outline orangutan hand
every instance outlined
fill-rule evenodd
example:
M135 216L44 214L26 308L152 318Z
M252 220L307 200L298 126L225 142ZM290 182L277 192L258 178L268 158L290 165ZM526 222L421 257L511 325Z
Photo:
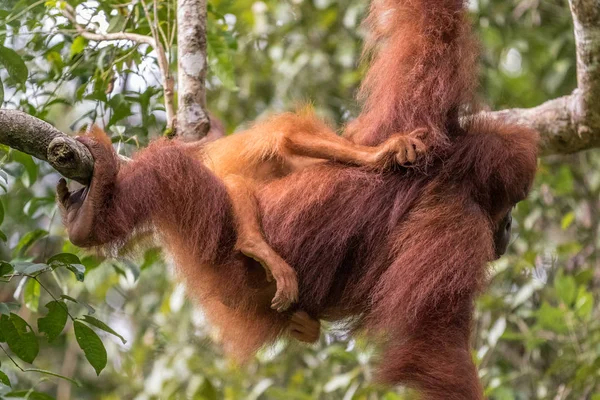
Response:
M71 242L80 247L89 247L101 244L94 230L94 224L114 186L119 167L118 158L112 147L110 140L99 128L94 127L90 133L76 138L90 150L94 159L94 168L93 175L90 185L70 193L65 179L60 180L57 187L57 201Z

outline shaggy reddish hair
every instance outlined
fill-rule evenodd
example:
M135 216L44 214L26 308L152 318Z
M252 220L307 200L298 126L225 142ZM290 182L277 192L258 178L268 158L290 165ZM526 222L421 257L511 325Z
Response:
M378 144L394 133L429 126L430 157L426 175L415 169L380 173L329 163L316 165L265 185L258 193L266 239L298 273L300 295L298 307L316 318L343 321L381 341L380 376L384 382L413 386L429 399L483 399L469 347L473 300L486 285L486 263L494 257L493 233L500 218L528 194L536 169L537 134L529 129L471 117L458 120L471 98L476 74L474 67L475 49L462 0L374 0L366 23L372 33L366 48L375 51L363 88L364 110L347 134L359 143ZM119 171L108 201L100 206L103 218L95 222L103 242L125 241L136 227L152 222L173 256L190 295L201 303L212 323L220 330L225 350L242 360L283 333L289 317L269 309L275 286L266 282L262 267L234 250L235 236L230 199L222 183L181 145L160 140L141 152L134 162ZM96 171L107 168L96 158Z

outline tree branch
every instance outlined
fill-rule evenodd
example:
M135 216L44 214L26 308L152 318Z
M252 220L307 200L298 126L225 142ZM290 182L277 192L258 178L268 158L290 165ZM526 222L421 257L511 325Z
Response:
M0 143L4 144L40 159L48 162L60 173L64 176L84 184L89 183L93 170L93 158L86 146L72 138L59 131L51 125L45 122L20 111L0 109Z
M205 136L210 127L210 123L206 107L206 100L205 81L207 69L206 47L207 49L206 34L207 6L206 0L179 0L177 17L178 55L178 85L179 105L177 117L177 134L185 140L198 140Z
M486 113L490 116L533 127L541 133L542 139L541 146L542 154L565 154L600 146L600 55L600 0L569 0L574 21L577 55L578 88L571 95L552 100L531 109L512 109ZM204 81L206 76L206 0L180 0L178 11L179 96L178 125L178 134L185 139L194 140L202 138L211 126L206 110ZM90 181L93 170L93 158L85 146L40 120L17 110L0 110L0 142L42 160L47 161L64 176L85 184ZM76 23L72 8L65 13L81 35L90 40L129 40L150 45L154 48L162 47L157 35L153 37L123 32L107 34L92 33ZM161 71L168 73L168 63L158 61ZM165 96L172 95L172 90L165 89Z
M542 138L541 149L543 154L564 154L571 153L600 146L600 78L600 0L569 0L574 22L577 51L577 66L578 88L569 96L549 101L537 107L529 109L512 109L488 114L496 118L505 118L509 121L523 124L537 129L540 133Z
M89 40L98 41L107 41L126 40L148 45L154 49L157 55L157 60L162 80L166 117L166 128L172 131L175 119L174 92L174 79L170 71L169 64L165 49L159 38L154 25L157 21L151 21L146 5L142 1L142 5L146 14L153 36L142 35L134 33L122 32L108 33L104 34L91 32L87 30L76 21L75 10L69 5L62 11L63 15L74 25L79 35Z
M166 128L170 131L173 129L175 120L174 92L174 79L171 73L168 60L164 46L161 42L158 31L159 23L157 17L156 3L155 6L154 20L151 20L149 11L144 1L142 0L141 3L148 21L154 41L155 45L153 46L157 54L157 59L163 82L164 97L166 117L167 121Z

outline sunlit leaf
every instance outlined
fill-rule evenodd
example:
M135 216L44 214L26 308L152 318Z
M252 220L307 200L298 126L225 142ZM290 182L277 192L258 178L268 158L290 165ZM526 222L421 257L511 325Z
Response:
M585 320L590 318L594 309L594 296L588 291L584 287L580 287L577 296L575 303L575 311L577 316Z
M573 222L575 218L575 216L574 212L569 212L562 218L561 225L562 230L566 230Z
M28 279L23 294L23 298L25 306L29 309L34 312L38 311L40 296L40 284L34 279Z
M82 36L77 36L74 40L71 46L70 55L70 57L72 57L83 52L87 44L87 40Z

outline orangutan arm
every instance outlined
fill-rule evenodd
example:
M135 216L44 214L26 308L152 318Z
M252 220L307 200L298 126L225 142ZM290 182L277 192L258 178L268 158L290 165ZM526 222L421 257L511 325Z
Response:
M163 140L157 141L139 153L131 163L120 167L109 138L100 129L94 128L93 133L77 138L89 148L95 160L94 172L90 187L70 193L64 180L59 181L57 196L70 239L74 244L83 247L99 246L112 243L123 244L135 229L149 223L156 225L163 234L178 236L187 253L198 257L199 261L210 261L224 252L218 247L224 245L223 240L228 236L235 236L230 199L222 182L211 173L197 160L191 157L177 144Z

